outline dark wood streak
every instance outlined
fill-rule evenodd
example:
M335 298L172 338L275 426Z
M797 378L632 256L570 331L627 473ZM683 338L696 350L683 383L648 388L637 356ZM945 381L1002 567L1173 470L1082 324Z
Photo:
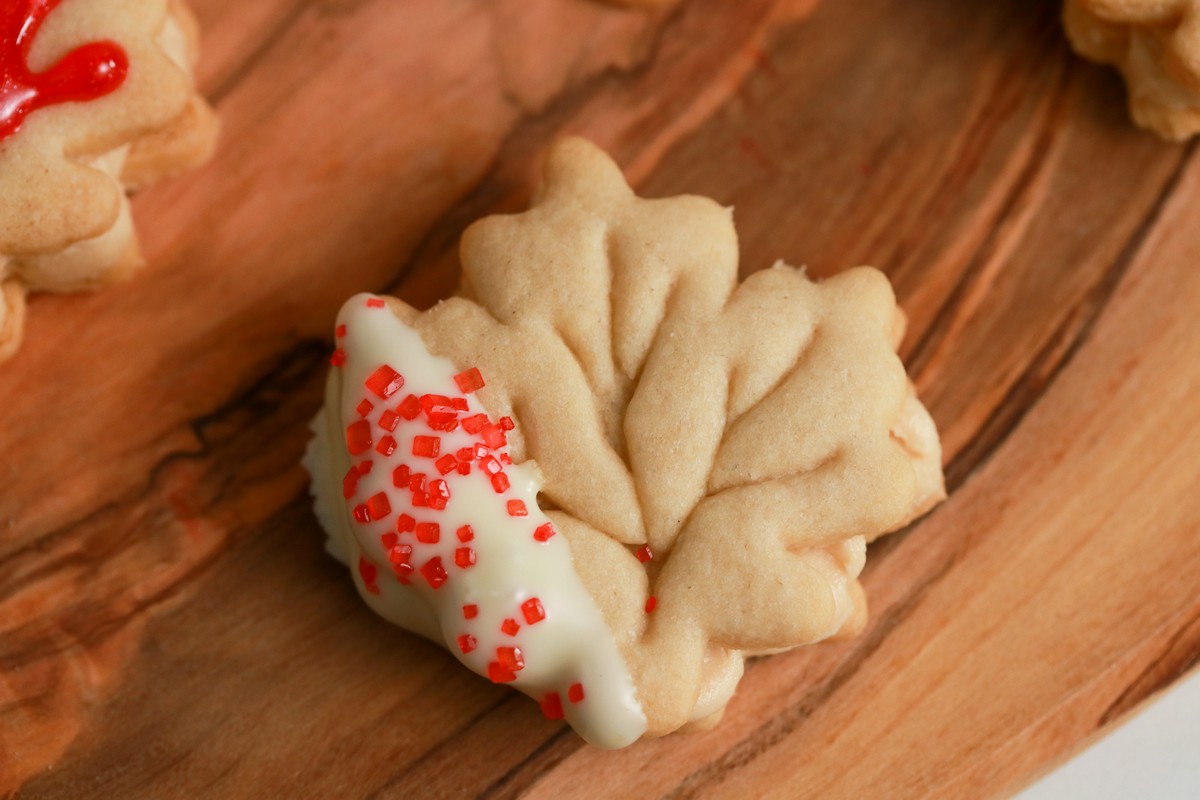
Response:
M521 696L506 691L498 700L482 709L463 724L448 732L445 737L423 752L414 754L408 762L396 768L395 777L377 788L365 797L369 800L379 800L390 797L405 796L404 790L412 785L414 769L422 762L433 760L442 754L451 753L454 749L453 745L456 738L479 726L481 722L504 707L509 706Z
M51 561L33 571L25 573L21 582L12 581L10 572L17 572L20 559L31 558L36 552L52 550L55 543L63 539L78 536L80 529L96 524L98 519L127 513L159 495L165 473L178 464L212 458L220 449L221 441L209 435L208 430L239 414L244 415L273 410L293 391L306 383L314 383L327 356L327 344L305 341L282 353L262 372L254 376L247 386L209 412L184 423L194 434L199 445L194 448L169 452L150 467L145 483L140 489L116 500L86 511L57 528L41 533L33 544L0 557L0 600L41 577L52 574L75 560L85 564L93 559L81 554ZM233 426L226 439L246 433ZM312 404L312 414L318 405Z
M564 724L527 756L515 764L503 775L477 795L480 800L512 800L518 797L534 784L546 772L584 746L583 741ZM526 780L516 780L522 776Z
M311 7L314 0L300 0L287 9L263 36L257 46L244 55L237 63L228 70L227 74L206 93L209 101L214 107L218 107L256 67L280 42Z
M980 426L968 445L946 467L947 486L951 492L959 487L994 454L1049 389L1086 342L1131 265L1160 218L1165 207L1176 191L1196 151L1197 143L1193 140L1181 151L1178 162L1159 192L1149 210L1090 292L1068 313L1053 334L1009 389L1004 398Z
M1039 145L1048 144L1054 134L1047 127L1061 105L1072 58L1062 47L1056 3L1042 4L1042 19L1038 24L1029 26L1040 36L1032 47L1020 54L1014 54L989 88L988 99L962 135L963 144L957 149L919 216L943 223L970 175L975 173L1006 120L1012 116L1021 98L1020 81L1014 79L1020 71L1019 65L1031 60L1058 72L1057 80L1042 115L1037 135ZM980 257L1012 211L1014 202L1020 195L1044 155L1035 146L1005 199L997 216L984 234L983 241L956 284L910 353L909 361L914 370L919 371L918 356L936 349L936 339L944 335L944 315L966 284L972 281L984 259ZM901 238L877 260L879 264L890 264L908 260L909 243ZM880 249L889 243L880 241Z
M1171 637L1161 651L1112 703L1100 714L1096 724L1097 729L1104 728L1117 721L1152 697L1170 686L1200 665L1200 607L1196 613L1186 620Z
M212 460L220 466L207 472L209 494L204 505L193 512L217 512L231 486L252 487L254 482L245 480L237 455L262 450L246 440L270 438L292 423L305 421L317 409L316 392L326 347L306 341L287 353L250 385L210 413L188 422L199 444L197 448L170 453L153 466L143 489L133 495L87 514L82 518L38 538L40 547L49 551L51 542L83 536L89 540L103 539L105 531L128 530L134 520L144 521L171 511L162 500L168 473L179 465ZM177 580L138 600L132 607L86 603L88 621L71 643L57 643L44 637L45 619L13 630L0 653L5 664L14 669L57 655L70 647L100 643L145 612L177 595L183 587L201 576L218 560L225 547L249 531L233 526L224 547L215 549L208 557L190 566ZM89 564L105 551L88 550L51 561L24 576L23 581L2 584L15 592L74 563ZM300 415L276 413L284 404L296 402L295 397L311 398L300 404ZM80 605L57 609L56 617L68 618L82 611ZM116 549L129 545L124 537L112 536L109 548ZM245 424L251 420L275 420L266 435L261 425ZM294 441L301 441L298 430L286 434ZM220 436L213 433L223 426Z
M936 351L943 345L965 297L985 272L986 267L1000 245L1003 232L1028 196L1037 179L1048 167L1050 153L1061 132L1056 123L1062 114L1062 101L1071 70L1064 69L1041 118L1027 159L1006 195L999 213L990 222L980 244L962 270L955 285L935 314L906 359L910 373L917 382Z

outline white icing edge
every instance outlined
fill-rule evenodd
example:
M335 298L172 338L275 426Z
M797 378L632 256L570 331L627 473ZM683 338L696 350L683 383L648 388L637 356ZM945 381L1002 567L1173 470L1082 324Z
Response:
M452 378L460 371L449 360L431 355L417 333L386 308L368 308L372 295L360 294L345 302L337 321L347 326L346 337L338 341L347 356L344 366L330 370L325 405L312 422L313 437L303 461L313 479L314 511L328 535L326 550L349 566L360 595L383 618L442 645L474 671L484 676L496 647L515 643L498 629L505 617L515 617L523 626L517 638L527 664L511 685L539 701L548 690L558 691L566 719L587 742L606 748L623 747L638 739L648 727L631 674L602 615L574 569L567 540L560 534L542 543L531 538L534 528L549 521L535 502L543 479L532 462L504 467L512 486L504 495L496 494L477 466L469 477L455 476L447 509L424 516L441 524L442 536L438 544L415 545L412 533L401 540L413 546L415 567L433 553L439 554L451 578L436 591L415 574L409 587L399 584L391 571L379 534L391 530L395 514L407 511L421 519L390 481L394 465L422 461L410 455L412 434L431 432L420 422L402 422L393 434L399 446L392 457L384 458L371 449L360 457L374 459L373 471L360 478L358 494L348 502L342 496L342 479L352 464L345 445L345 428L360 417L356 410L366 377L385 362L405 377L403 389L387 401L378 401L368 417L378 435L377 417L409 394L459 394ZM378 491L391 498L393 515L378 523L361 524L352 519L353 506ZM473 526L477 565L465 570L454 568L455 530L466 523ZM528 626L519 613L520 602L537 596L546 608L546 619ZM378 566L377 594L367 590L356 566L363 555ZM444 454L469 445L474 439L461 431L441 434ZM511 498L525 501L528 517L508 517L504 504ZM476 650L462 655L455 639L461 632L477 636ZM586 698L576 705L568 701L567 686L581 681ZM479 616L464 622L461 608L466 602L479 605ZM486 413L473 396L468 396L469 414ZM429 476L438 477L431 460L427 460Z

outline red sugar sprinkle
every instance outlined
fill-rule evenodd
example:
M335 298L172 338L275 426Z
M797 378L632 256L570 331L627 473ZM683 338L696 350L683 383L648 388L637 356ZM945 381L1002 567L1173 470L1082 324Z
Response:
M385 435L380 440L375 447L376 451L385 456L389 456L395 451L397 444L394 438L389 435Z
M377 567L363 556L360 556L358 567L359 572L366 589L373 594L379 594L379 588L375 583L377 575Z
M390 501L385 493L380 492L370 497L367 501L367 505L372 520L380 520L387 516L391 513Z
M357 486L359 475L355 468L351 466L343 481L343 495L345 499L350 499L357 491Z
M506 453L500 453L500 459L503 465L512 465L513 463L512 458Z
M385 303L382 299L376 298L369 298L366 302L367 307L374 308L380 308L384 307Z
M488 425L481 431L481 435L485 443L492 449L498 449L506 445L507 442L504 430L498 425Z
M338 324L335 329L335 337L341 338L345 336L347 329L345 324Z
M410 476L408 487L412 492L423 492L425 475L424 473L415 473Z
M458 462L454 455L446 454L436 460L435 465L440 475L445 475L453 471L457 468Z
M429 491L431 495L444 499L449 499L451 495L447 481L440 479L436 479L429 482Z
M548 692L540 703L541 710L544 716L547 720L562 720L564 716L563 708L559 694L556 692Z
M501 626L501 631L506 634L514 637L520 628L520 625L514 618L506 618Z
M652 595L648 597L645 606L645 614L653 613L656 608L657 604L657 600L655 596Z
M462 634L457 637L458 644L462 653L466 654L472 651L476 648L477 644L475 637L468 634Z
M415 570L411 564L406 562L393 565L393 569L398 581L402 584L409 585L411 576Z
M371 472L373 465L373 460L367 459L358 464L356 468L359 475L362 476L366 475Z
M644 563L653 559L653 552L649 545L644 545L635 552L635 555L639 561Z
M410 480L410 470L408 466L402 464L393 471L393 485L399 488L406 488Z
M415 395L410 394L397 406L396 412L406 420L414 420L421 412L420 402Z
M548 522L537 527L532 537L537 541L544 542L554 536L556 532L552 524Z
M478 606L474 604L467 604L462 607L463 613L465 619L474 619L478 614Z
M519 647L498 647L496 651L497 660L504 668L510 671L515 672L522 670L525 665L523 655Z
M395 567L403 564L410 564L412 549L411 545L397 545L389 551L389 560Z
M428 507L435 510L445 510L447 503L447 498L431 494L426 496Z
M378 423L380 427L390 432L394 432L399 422L399 415L395 412L391 410L386 410L382 412Z
M473 452L471 448L465 447L456 451L456 458L461 461L470 461L473 457Z
M464 394L469 394L485 386L484 381L478 369L474 367L455 376L454 379L460 390Z
M352 455L358 455L370 448L373 442L370 423L365 420L359 420L348 426L346 432L348 452Z
M451 413L439 413L428 414L428 426L433 430L445 432L452 432L458 428L459 423L456 417Z
M368 389L382 399L387 399L397 392L404 384L404 379L396 370L385 364L376 369L366 380L365 384Z
M410 501L410 504L415 507L429 507L429 503L428 496L422 492L414 492Z
M469 525L465 525L458 528L456 532L458 540L464 543L472 541L474 537L473 528Z
M503 431L510 431L515 428L515 424L511 417L505 416L499 420L499 425Z
M420 569L421 574L433 589L438 589L447 581L448 576L444 568L440 557L434 557L425 563Z
M417 540L423 543L431 544L440 541L440 523L422 522L415 525L415 532Z
M517 517L523 517L528 515L527 509L523 501L514 499L507 502L507 511L510 516Z
M398 544L398 535L395 533L389 532L381 535L380 540L385 549L390 549L394 547Z
M415 530L416 522L414 517L406 513L401 513L397 518L397 523L396 527L398 533L403 533Z
M484 457L480 461L480 467L489 475L496 475L502 471L502 467L498 461L493 457L489 455Z
M498 662L490 662L488 666L488 677L495 683L501 683L510 682L516 680L516 675Z
M582 684L577 682L571 685L568 690L568 698L572 704L581 702L585 696Z
M356 410L361 417L366 417L374 407L374 404L365 398L357 405Z
M360 504L354 507L352 514L355 520L360 523L364 524L371 521L370 512L366 504Z
M336 367L340 367L344 365L346 360L346 352L340 348L334 350L329 360L331 365Z
M471 466L470 462L463 461L458 464L457 470L459 474L465 476L470 474L471 470Z
M451 404L454 410L460 412L468 411L469 406L465 398L459 397L453 397L451 400Z
M428 394L423 394L420 398L420 405L425 414L444 413L451 412L454 410L452 402L450 398L444 395Z
M492 476L491 482L496 493L502 493L508 490L510 483L508 477L502 472Z
M545 610L539 598L534 597L524 601L521 605L521 611L527 623L531 625L545 619Z
M461 547L456 549L455 554L455 562L458 567L465 568L472 566L476 563L476 556L473 548L467 547Z
M488 422L488 418L483 414L478 414L462 419L462 426L465 431L472 434L478 434Z
M440 437L432 436L419 436L413 437L412 454L419 457L436 458L440 450Z
M491 450L481 443L477 443L471 448L473 457L476 459L481 459L487 456Z

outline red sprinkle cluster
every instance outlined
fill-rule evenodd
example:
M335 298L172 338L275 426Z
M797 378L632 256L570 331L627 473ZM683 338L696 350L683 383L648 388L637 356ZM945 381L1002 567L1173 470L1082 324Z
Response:
M402 418L411 422L423 416L430 433L413 435L410 452L414 458L433 461L428 468L401 463L392 472L393 486L411 492L411 507L443 511L452 495L445 477L453 473L466 477L476 468L483 470L496 493L503 494L512 486L503 467L512 464L511 456L499 450L507 446L507 433L515 427L509 416L493 422L484 414L465 415L469 408L465 397L450 397L432 394L408 394L393 408L384 408L374 426L368 418L377 405L365 395L355 408L361 418L346 427L346 446L351 456L361 456L372 450L386 458L396 452L398 444L392 435ZM379 366L365 381L365 388L379 400L391 400L404 386L404 377L388 364ZM380 494L355 507L354 518L364 523L377 521L391 514L386 496ZM460 428L478 439L471 447L459 448L455 453L442 453L440 433L456 431ZM355 496L359 478L371 470L372 462L367 459L350 468L343 482L344 497L348 500ZM418 526L409 514L400 514L397 524L397 534L415 530L418 541L436 544L438 537L426 538L429 529ZM485 385L478 369L472 368L454 377L458 387L474 391ZM523 500L513 498L505 502L508 515L525 518L529 513ZM557 532L550 522L536 527L532 535L536 541L545 542ZM472 548L462 548L455 562L463 568L475 564ZM460 540L465 543L474 538L467 525L458 531ZM340 349L340 363L345 364L345 354ZM339 338L345 335L344 326L339 326Z
M364 556L360 556L358 567L363 582L368 592L378 595L380 590L376 582L377 574L377 567Z
M564 718L564 712L561 698L558 692L550 691L544 696L540 704L543 715L549 720L560 720ZM573 704L578 704L585 699L584 689L581 683L574 683L567 689L568 700Z
M497 494L505 494L511 485L504 468L514 463L506 452L507 434L516 426L509 416L494 421L482 413L470 414L466 395L484 387L484 379L477 368L468 369L453 378L463 396L400 394L405 384L404 376L388 364L379 365L364 382L365 394L355 408L359 418L346 427L346 447L350 456L360 458L343 478L343 496L347 501L358 500L351 512L356 522L366 525L391 519L395 511L395 523L379 536L395 578L401 585L411 585L415 575L436 591L453 578L451 570L472 569L477 563L473 527L463 524L452 533L461 545L454 550L453 563L444 563L442 556L431 556L418 565L413 559L421 545L439 544L444 533L435 513L445 509L452 496L447 477L470 475L475 468L482 471ZM392 486L409 493L409 509L393 509L388 493L378 492L364 499L359 496L359 480L372 471L374 454L388 458L397 453L414 460L392 468ZM498 683L513 682L526 663L520 646L515 642L497 648L486 669L490 679ZM500 634L515 638L523 625L537 625L548 616L539 597L526 598L500 626ZM402 451L393 435L401 420L423 422L428 431L413 436L407 454ZM379 594L378 567L364 556L358 562L358 572L368 593ZM475 438L471 445L449 453L442 450L442 434L460 429ZM525 518L530 513L522 499L510 498L504 504L510 517ZM556 534L553 524L547 522L536 526L530 535L536 542L546 542ZM455 638L462 654L478 649L477 636L464 632ZM571 703L583 701L583 686L576 682L566 692ZM462 606L463 620L477 619L480 610L475 603ZM339 346L330 362L339 368L346 363L347 353ZM544 711L553 696L561 719L562 706L557 692L551 692L542 704ZM384 301L373 297L366 302L369 308L383 308ZM346 338L346 325L337 326L337 339ZM370 417L382 403L383 407L373 424Z

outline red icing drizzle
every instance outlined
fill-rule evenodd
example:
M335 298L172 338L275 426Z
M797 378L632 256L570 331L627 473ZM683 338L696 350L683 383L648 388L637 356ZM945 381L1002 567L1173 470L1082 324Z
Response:
M28 59L35 37L46 18L63 0L5 0L0 5L0 141L16 133L28 114L38 109L61 103L91 101L113 92L122 85L127 75L129 63L125 51L115 42L104 40L83 45L69 52L51 68L36 74L28 68Z

